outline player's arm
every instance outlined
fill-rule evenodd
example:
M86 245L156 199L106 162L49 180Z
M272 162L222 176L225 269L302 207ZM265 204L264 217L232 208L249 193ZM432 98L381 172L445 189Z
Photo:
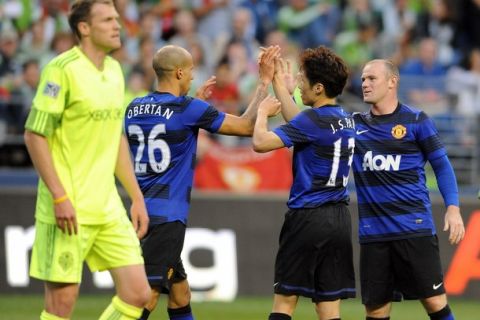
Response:
M64 232L68 232L68 234L77 233L78 229L75 211L68 197L54 166L49 145L46 137L38 133L32 131L27 128L24 134L24 138L26 146L33 164L40 177L49 190L54 200L54 209L57 226Z
M449 240L451 244L457 244L463 239L465 232L463 221L460 211L459 205L458 190L456 179L453 169L447 155L445 155L430 161L431 165L436 177L438 186L444 200L446 208L444 231L446 231L450 229Z
M141 239L146 234L149 220L145 204L143 195L140 189L135 176L134 171L129 152L127 139L123 133L120 142L118 156L115 169L115 175L125 189L132 202L130 210L132 223L139 239Z
M220 134L244 136L252 136L259 104L264 100L267 95L267 89L273 78L274 72L274 60L278 57L280 49L277 45L266 49L260 54L259 61L259 76L260 80L257 86L254 97L245 111L240 117L232 115L226 114L224 121L218 131Z
M225 114L225 118L223 122L218 131L218 133L226 135L248 136L252 136L255 123L256 116L259 104L267 95L267 90L268 84L261 83L257 86L255 94L251 102L248 107L245 111L241 116L237 116L229 114Z
M253 144L253 149L257 152L266 152L284 147L285 146L283 142L278 135L271 131L268 131L268 117L277 113L278 113L280 106L280 102L276 99L270 96L263 100L259 107L255 124L252 142Z
M282 105L281 109L282 115L285 121L288 122L296 116L300 111L300 110L295 102L292 97L296 85L293 76L291 72L291 65L289 61L286 62L282 59L277 59L275 62L275 74L272 82L274 91L277 98L281 103Z

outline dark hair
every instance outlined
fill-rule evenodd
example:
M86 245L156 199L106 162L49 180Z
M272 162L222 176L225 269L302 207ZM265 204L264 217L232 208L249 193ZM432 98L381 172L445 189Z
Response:
M324 46L321 46L314 49L306 49L300 56L300 60L301 68L311 85L318 83L320 83L324 86L326 97L333 98L341 94L346 84L349 72L347 65L343 60L330 49Z
M113 0L76 0L72 5L70 11L68 19L69 24L72 31L76 38L79 40L81 39L81 35L78 29L78 23L83 22L88 22L90 18L91 10L92 6L97 3L104 4L114 5Z
M22 63L22 71L25 72L30 66L34 65L39 66L39 61L33 58L32 59L28 59Z

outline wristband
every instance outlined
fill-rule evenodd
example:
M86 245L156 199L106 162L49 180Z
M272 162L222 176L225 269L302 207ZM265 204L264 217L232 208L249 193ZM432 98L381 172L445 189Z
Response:
M67 194L66 194L62 196L53 200L54 205L55 204L59 204L67 200L68 198Z

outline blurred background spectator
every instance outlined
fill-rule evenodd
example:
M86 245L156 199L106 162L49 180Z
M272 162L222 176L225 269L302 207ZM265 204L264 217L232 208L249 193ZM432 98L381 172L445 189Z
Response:
M477 119L480 111L480 0L203 0L115 0L122 27L123 47L111 54L121 63L126 79L126 104L135 96L155 89L155 77L151 65L152 54L164 44L175 44L186 48L192 55L196 66L190 95L213 74L218 78L210 103L227 112L240 114L250 100L258 75L256 59L261 46L277 45L281 47L283 57L289 60L293 73L297 72L299 49L324 45L334 48L349 64L351 73L348 87L338 100L351 111L369 110L362 101L360 72L365 62L374 58L388 58L399 64L401 73L400 92L402 100L428 112L438 124L440 134L447 137L447 146L461 185L479 184ZM22 136L25 113L29 110L33 93L38 83L39 70L55 56L76 44L69 29L67 19L69 0L0 0L0 166L9 168L20 161L11 161L11 157L22 158L10 147L24 148ZM199 166L205 161L223 166L238 153L238 159L269 161L267 156L258 158L245 151L251 141L247 138L213 140L205 133L205 143L199 143ZM304 108L297 87L293 95L300 108ZM272 127L283 123L280 116L269 122ZM230 177L237 177L239 173L249 170L230 170ZM291 161L289 155L281 154L271 158L285 157L286 161ZM207 188L208 183L203 182L198 187ZM226 153L233 156L220 159ZM224 188L232 188L229 182Z

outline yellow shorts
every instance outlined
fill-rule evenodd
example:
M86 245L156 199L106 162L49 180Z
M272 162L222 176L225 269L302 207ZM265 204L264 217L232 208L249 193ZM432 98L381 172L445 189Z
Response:
M33 246L30 267L30 276L36 278L47 281L69 283L80 283L82 274L83 262L86 261L91 271L102 271L124 266L143 264L143 259L139 242L132 225L126 215L110 223L99 225L78 225L78 234L70 235L63 233L56 225L37 221L35 225L36 230L35 241Z

